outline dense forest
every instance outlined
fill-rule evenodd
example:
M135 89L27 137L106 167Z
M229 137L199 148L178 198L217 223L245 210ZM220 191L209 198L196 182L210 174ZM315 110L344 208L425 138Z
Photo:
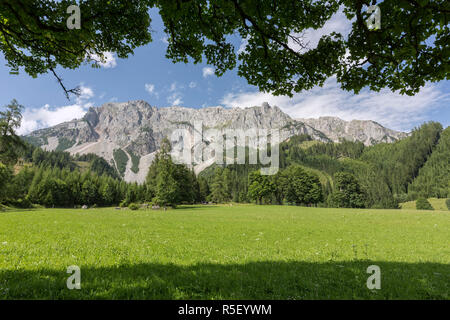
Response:
M413 199L419 196L442 198L450 197L449 187L450 189L450 127L447 127L441 134L439 141L436 145L432 153L424 165L420 168L417 177L408 186L408 193Z
M258 180L262 182L254 183L255 178L252 173L258 166L234 165L224 167L212 166L199 175L205 178L210 189L212 198L223 201L248 202L252 201L275 204L284 203L338 207L397 208L399 203L423 197L432 197L445 198L450 197L450 127L444 130L439 123L429 122L413 130L409 137L394 143L382 143L368 147L360 142L342 141L338 143L323 143L313 140L307 135L295 136L280 145L280 163L281 169L276 175ZM289 200L284 182L287 172L292 172L292 167L303 167L303 177L309 176L310 180L319 179L322 190L322 196L308 201ZM296 178L291 184L300 179Z
M450 127L444 130L439 123L429 122L413 130L409 137L394 143L382 143L368 147L360 142L342 141L338 143L325 143L314 141L307 135L294 136L280 145L280 169L277 174L269 176L259 174L259 165L231 165L225 166L213 165L196 176L193 171L184 165L175 164L170 157L170 142L164 138L161 148L150 167L145 184L128 183L122 180L122 175L104 159L94 154L74 155L61 151L45 151L16 136L15 130L21 123L21 107L14 100L0 116L0 204L26 208L38 205L49 207L100 206L127 206L138 203L149 203L161 206L172 206L205 202L220 203L235 202L265 204L366 208L397 208L400 202L431 197L450 198Z

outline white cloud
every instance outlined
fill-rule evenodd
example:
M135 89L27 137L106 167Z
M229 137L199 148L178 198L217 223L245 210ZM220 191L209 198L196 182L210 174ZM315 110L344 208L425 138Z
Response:
M157 97L159 96L158 92L155 91L155 85L148 83L146 84L145 85L145 90L151 95L153 95Z
M308 48L312 49L316 48L318 44L321 37L325 35L328 35L333 32L340 33L346 38L350 32L352 27L351 23L344 14L342 9L335 14L325 23L323 27L316 30L311 28L306 30L305 35L304 33L305 40L308 44Z
M109 52L103 52L103 58L96 54L92 54L90 55L90 59L96 61L98 64L99 65L104 68L113 68L117 66L116 55L115 53Z
M171 95L167 97L167 102L173 106L178 106L183 103L182 97L180 93L178 92L176 92Z
M145 84L145 89L148 93L153 94L154 92L155 86L152 84Z
M76 99L76 104L52 108L47 104L39 108L26 108L24 111L21 126L17 131L19 135L24 135L36 130L56 125L60 123L83 117L84 115L93 104L89 100L95 96L92 88L81 85L80 88L81 94Z
M274 96L269 93L251 92L229 93L223 97L221 103L228 107L244 107L257 106L265 102L279 107L293 118L317 118L323 116L335 116L347 120L374 120L389 128L400 130L409 130L414 126L426 120L428 113L434 111L438 105L438 101L441 105L445 100L450 102L450 95L442 91L438 85L426 85L416 96L407 96L394 93L387 89L377 92L362 90L358 95L341 90L335 78L331 78L321 87L316 87L309 91L296 94L291 98L284 96Z
M192 82L189 83L189 88L191 88L191 89L196 87L197 85L197 83L192 81Z
M203 77L205 78L209 76L214 75L214 69L211 67L205 67L202 69Z
M30 109L29 108L24 111L21 126L18 130L18 134L23 135L27 134L35 130L52 126L56 125L63 122L81 118L87 111L90 105L73 105L65 106L57 108L51 108L48 104L40 108Z
M345 37L346 39L351 30L352 23L345 15L342 9L341 9L331 17L321 28L317 29L309 28L305 30L303 34L293 34L293 36L300 37L301 42L306 48L301 47L291 39L289 39L288 45L293 49L299 52L305 52L312 49L315 49L317 46L321 37L325 35L328 35L333 32L339 33ZM245 44L241 43L241 47Z
M89 100L94 97L94 93L92 89L93 88L87 87L82 84L79 88L80 90L80 95L76 97L76 103L78 104L82 104L86 101Z
M171 84L171 85L169 89L169 92L172 92L177 90L177 84L178 83L174 82L172 83Z
M180 90L184 89L185 88L184 85L178 85L176 81L174 82L172 82L168 90L167 91L171 93L167 98L167 102L173 106L177 106L183 103L182 96L183 98L183 95Z

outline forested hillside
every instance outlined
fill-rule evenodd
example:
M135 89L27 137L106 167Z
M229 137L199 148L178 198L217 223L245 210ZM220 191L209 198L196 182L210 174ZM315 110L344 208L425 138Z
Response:
M14 167L4 167L3 178L9 182L4 185L1 200L7 204L19 207L30 207L33 203L48 206L60 206L65 207L84 204L113 205L117 196L126 184L120 181L115 171L104 159L92 154L73 157L69 153L58 151L48 152L25 143L21 151L19 160Z
M427 160L425 164L419 171L419 173L415 180L408 186L408 193L412 199L419 196L426 197L430 197L443 198L450 197L450 127L447 127L441 134L439 141L428 160Z
M431 122L423 125L418 130L414 130L411 136L393 144L381 144L368 148L366 152L362 155L361 160L365 161L372 164L377 172L387 184L392 195L402 197L407 193L408 186L418 174L419 170L425 163L431 154L439 139L443 127L438 123Z
M279 180L285 170L295 165L302 167L306 173L318 177L322 187L323 201L302 203L308 205L367 207L378 208L397 208L400 201L415 200L418 196L446 198L450 196L449 135L449 127L444 131L439 123L429 122L414 130L409 137L394 143L382 143L368 147L360 142L341 141L341 143L323 143L314 141L307 135L295 136L280 145L280 161L281 171L271 178L275 187L269 195L258 199L256 189L263 195L265 189L274 187L261 179L260 185L254 184L254 189L249 188L249 173L257 169L257 166L232 165L225 168L210 167L199 175L207 180L209 186L220 186L210 189L212 199L224 201L261 201L267 203L279 203L276 196L282 186ZM342 192L348 192L344 200Z
M42 205L48 207L70 207L86 205L91 206L127 206L135 203L150 202L164 206L174 206L180 203L192 203L204 201L205 197L201 197L198 180L194 173L185 166L173 163L168 152L168 141L165 146L157 156L150 168L146 184L126 183L105 160L93 154L71 156L68 152L56 151L48 152L22 141L20 147L14 155L14 165L5 165L0 162L0 204L17 207L28 208L34 205Z
M361 142L342 141L338 143L314 141L309 135L292 136L280 145L280 170L274 175L269 176L260 174L258 165L231 165L225 166L213 165L197 176L187 166L174 163L170 155L170 140L163 139L161 146L149 168L144 184L127 183L107 161L93 154L79 156L60 151L49 152L33 146L15 135L14 128L20 124L20 106L12 103L0 120L0 125L6 128L0 138L0 204L21 207L30 207L37 204L49 207L70 207L84 205L96 206L127 205L138 203L150 203L162 206L174 206L184 203L198 203L207 201L215 203L238 202L254 202L260 204L284 204L310 206L367 208L398 208L398 203L423 197L450 198L450 129L443 130L439 123L429 122L413 130L410 136L394 143L382 143L372 146L366 146Z

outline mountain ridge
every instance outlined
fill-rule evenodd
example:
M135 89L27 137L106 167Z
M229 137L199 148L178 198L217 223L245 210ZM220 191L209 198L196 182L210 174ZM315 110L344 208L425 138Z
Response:
M334 117L314 119L294 119L285 113L278 107L264 103L260 106L241 108L210 107L197 109L177 106L157 108L142 100L135 100L121 103L107 103L97 107L91 107L82 118L62 123L52 127L38 130L31 133L27 136L32 143L48 151L57 150L64 150L74 154L93 153L102 157L110 163L119 171L119 167L126 167L121 174L126 181L143 182L150 164L164 137L169 137L173 130L180 129L187 129L192 136L194 132L193 126L194 122L201 122L204 128L213 128L223 132L227 129L280 129L280 141L284 141L292 136L302 134L308 134L315 140L326 142L337 142L343 139L362 142L367 145L371 145L381 142L394 142L407 136L407 134L386 128L375 122L356 120L349 122ZM128 158L125 165L118 163L117 150L122 150Z
M354 141L360 141L367 145L371 145L382 142L391 143L408 136L408 133L400 132L386 128L377 122L372 120L355 120L347 121L337 117L329 116L314 118L297 118L296 120L301 121L309 125L322 132L333 141L337 143L340 139L344 139Z

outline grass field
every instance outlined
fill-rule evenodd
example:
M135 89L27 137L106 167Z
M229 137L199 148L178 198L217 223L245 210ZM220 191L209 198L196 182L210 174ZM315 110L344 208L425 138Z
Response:
M229 206L195 206L166 211L97 209L84 210L68 209L43 209L31 211L0 212L0 299L208 299L450 299L450 211L328 209L278 206ZM67 268L70 264L81 267L81 290L70 290L66 288ZM366 286L368 266L374 264L381 268L381 290L369 290Z
M448 211L448 209L446 205L446 200L448 199L429 198L428 200L432 206L435 210L439 210ZM400 204L401 208L401 209L416 210L416 201L409 201Z

